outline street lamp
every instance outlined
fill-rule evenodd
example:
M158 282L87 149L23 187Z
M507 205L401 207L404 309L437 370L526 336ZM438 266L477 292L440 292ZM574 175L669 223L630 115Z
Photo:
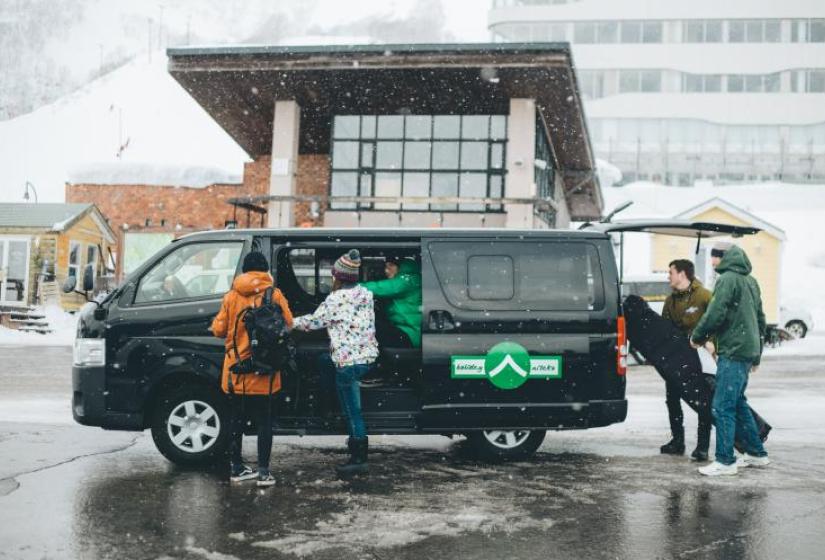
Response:
M30 197L29 192L30 187L34 195L34 200L36 204L38 201L38 196L36 190L31 182L27 181L25 183L25 189L23 197L28 202Z

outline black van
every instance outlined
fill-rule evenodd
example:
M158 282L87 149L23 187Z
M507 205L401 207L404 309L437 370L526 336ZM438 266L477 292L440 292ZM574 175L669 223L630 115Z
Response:
M361 250L363 280L380 278L387 257L408 257L421 263L423 288L421 349L383 348L375 369L378 382L362 387L362 403L370 434L464 434L481 455L494 459L530 456L541 443L547 430L591 428L624 421L628 410L625 398L625 346L617 269L609 237L602 231L261 229L215 231L189 235L170 244L129 276L123 285L98 304L87 304L80 316L73 366L73 416L81 424L119 430L151 430L157 447L171 462L199 465L222 457L228 445L227 401L218 385L225 350L222 342L207 330L246 253L257 249L270 257L272 273L296 317L313 311L329 291L331 265L346 249ZM343 421L331 428L317 414L319 383L315 357L329 347L325 332L295 333L300 374L285 376L283 391L275 396L273 424L277 435L345 434Z

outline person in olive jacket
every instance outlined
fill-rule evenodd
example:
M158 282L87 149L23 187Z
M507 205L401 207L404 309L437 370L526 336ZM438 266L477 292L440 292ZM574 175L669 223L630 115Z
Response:
M716 430L716 459L711 465L698 469L705 476L737 475L737 466L766 466L770 462L758 434L758 430L745 396L749 373L759 365L762 351L762 342L766 332L766 322L758 282L751 276L752 266L745 252L739 247L726 243L716 243L711 254L713 266L719 275L708 310L696 326L691 336L691 346L698 348L713 336L716 340L717 361L716 388L713 399L712 408ZM745 446L745 455L737 462L734 455L734 438L739 435Z
M677 259L669 263L669 282L673 292L666 298L662 311L662 317L672 322L675 327L689 337L692 331L706 311L711 299L712 295L695 276L694 264L688 259ZM685 437L681 401L685 388L679 377L666 380L666 401L672 438L669 442L661 446L660 450L662 454L682 455L685 451ZM700 414L696 449L692 453L693 458L700 461L707 460L711 427L710 412L708 399L697 399L707 404L706 413Z
M400 260L388 259L385 265L386 279L360 283L377 298L384 298L388 300L386 313L389 324L377 325L378 342L381 347L410 347L417 348L421 346L422 288L420 265L412 259L405 258Z

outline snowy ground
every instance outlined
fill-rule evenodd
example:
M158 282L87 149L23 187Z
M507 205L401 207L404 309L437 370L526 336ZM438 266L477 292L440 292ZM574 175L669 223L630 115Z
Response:
M710 480L699 477L686 457L661 457L656 451L668 434L662 381L649 367L633 367L628 374L629 417L625 423L594 430L549 433L540 451L531 461L502 465L480 464L465 455L462 442L437 436L374 437L370 478L346 484L332 477L332 465L342 460L343 438L276 438L272 463L280 484L267 491L225 484L225 473L183 470L167 463L155 449L149 433L111 432L75 425L70 418L70 349L42 347L33 361L30 349L5 349L0 374L0 510L0 558L162 558L166 559L319 558L539 558L819 558L825 539L820 530L825 522L825 458L821 448L825 433L820 414L825 397L825 349L817 336L796 348L821 349L813 358L785 348L767 357L761 370L752 377L749 393L752 405L774 425L768 448L775 462L768 470L744 472L735 480ZM688 445L694 441L695 418L687 413ZM247 437L245 450L252 461L254 441Z

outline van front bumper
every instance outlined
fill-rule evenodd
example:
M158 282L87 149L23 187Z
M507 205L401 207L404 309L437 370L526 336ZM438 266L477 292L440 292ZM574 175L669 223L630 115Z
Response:
M143 415L138 413L125 413L108 411L106 407L105 366L72 366L72 413L74 420L80 424L88 426L95 426L113 430L143 430Z
M580 403L547 403L497 404L491 403L424 405L419 426L423 431L439 432L450 431L467 431L483 429L582 429L600 427L622 422L627 418L627 399L597 400Z

